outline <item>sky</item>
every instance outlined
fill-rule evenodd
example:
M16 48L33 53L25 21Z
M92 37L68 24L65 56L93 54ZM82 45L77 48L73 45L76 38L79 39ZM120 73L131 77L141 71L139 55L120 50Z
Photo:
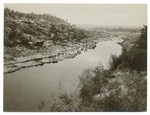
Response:
M7 7L13 10L22 12L26 13L30 13L33 12L38 14L42 14L44 13L48 14L52 14L69 22L73 24L83 24L102 25L107 25L111 26L115 25L119 26L123 25L128 26L138 26L147 25L147 6L144 4L5 4L5 8Z

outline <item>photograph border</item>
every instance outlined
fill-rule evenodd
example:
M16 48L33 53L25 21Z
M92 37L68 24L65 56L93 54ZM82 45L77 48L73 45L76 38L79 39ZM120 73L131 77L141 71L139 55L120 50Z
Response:
M4 8L4 4L7 3L41 3L59 3L57 4L64 3L80 3L85 4L83 3L90 4L147 4L147 21L148 31L149 29L150 31L149 23L150 11L150 5L149 0L128 0L124 1L118 0L71 0L73 1L67 0L31 0L33 1L29 0L24 1L16 0L2 0L0 3L0 37L1 38L0 45L1 48L0 53L1 57L0 62L1 63L0 68L1 73L0 76L0 113L1 115L12 114L18 115L23 114L43 114L40 112L21 112L3 112L3 79L4 75L3 72L4 70L3 66L4 62L3 57L4 53L3 55L4 50L3 52L4 44L3 46L4 40ZM149 66L150 64L149 60L146 62L148 63L147 72L147 85L148 89L147 94L147 112L139 112L138 114L149 114L150 110L150 94L149 96L150 89L149 82L150 70ZM113 115L120 114L136 114L138 113L136 112L117 112L112 112L114 113L109 112L105 113L107 112L100 113L98 112L94 112L94 114L115 114ZM149 45L150 47L149 35L149 31L148 32L148 49L147 55L148 53L148 58L146 59L150 59L149 56L150 58ZM93 114L93 112L81 112L83 113L77 113L79 114ZM44 114L54 114L53 112L44 112ZM67 112L67 114L78 114L74 112L73 112ZM57 112L55 114L66 114L66 111L65 113L59 112L61 113Z

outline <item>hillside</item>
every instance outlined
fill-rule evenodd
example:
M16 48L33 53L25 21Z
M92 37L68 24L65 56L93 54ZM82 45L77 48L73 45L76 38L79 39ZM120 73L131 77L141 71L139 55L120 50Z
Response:
M6 73L10 72L15 71L22 68L29 67L37 65L42 65L45 63L51 63L56 62L62 60L66 58L72 58L78 54L83 50L89 48L95 48L96 46L96 40L97 38L107 36L107 34L99 32L99 33L90 32L90 31L79 28L76 27L76 26L65 21L64 20L52 15L46 14L45 14L23 13L5 8L4 11L4 64L4 72Z
M12 47L17 45L21 45L26 47L29 48L35 48L31 46L33 45L37 45L36 43L40 42L42 43L43 41L43 45L45 45L47 44L44 44L44 40L48 40L56 44L60 44L60 42L64 42L63 43L70 41L74 41L76 42L88 36L88 34L85 30L81 30L61 19L51 15L45 14L33 14L35 13L28 14L17 12L14 11L7 8L6 8L4 12L4 27L5 25L4 32L5 32L4 36L5 42L5 46Z

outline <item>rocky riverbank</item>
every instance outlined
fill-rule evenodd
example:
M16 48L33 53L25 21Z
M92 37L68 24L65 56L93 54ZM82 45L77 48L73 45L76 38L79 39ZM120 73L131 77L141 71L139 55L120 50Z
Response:
M26 56L15 58L15 59L11 61L9 60L10 61L5 61L4 66L4 72L5 74L8 73L14 72L23 68L31 67L36 66L41 66L47 63L56 63L65 59L69 58L73 58L79 54L83 51L87 51L89 49L93 49L95 48L97 43L101 41L108 40L109 38L107 37L105 38L101 38L98 40L90 41L92 42L82 43L74 44L70 44L66 46L61 47L56 45L57 46L53 46L56 47L55 50L54 50L50 52L51 51L46 51L37 53L33 54L35 53Z
M43 14L39 15L39 14L28 13L28 14L15 11L8 9L10 8L5 8L4 11L4 73L8 73L16 71L22 68L30 67L35 66L42 65L46 63L56 63L67 58L72 58L81 53L81 51L85 51L88 49L93 49L96 47L97 39L101 38L102 41L107 39L105 38L109 36L107 32L103 32L102 30L96 31L92 31L80 28L72 24L71 24L64 20L52 15L47 14Z

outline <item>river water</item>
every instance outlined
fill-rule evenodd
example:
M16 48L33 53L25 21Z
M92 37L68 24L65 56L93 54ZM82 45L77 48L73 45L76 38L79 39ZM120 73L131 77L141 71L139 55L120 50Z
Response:
M91 49L78 55L74 58L64 60L54 64L46 64L43 66L33 67L22 69L18 71L9 74L5 74L4 77L4 110L7 111L38 111L38 108L43 101L45 106L44 105L43 111L49 111L51 105L54 101L56 96L59 95L60 92L64 92L69 93L75 92L79 82L79 77L84 70L88 68L93 68L99 65L99 63L103 65L106 69L108 67L108 63L110 58L110 55L114 54L119 55L121 54L122 48L121 46L117 44L118 40L114 38L110 41L106 41L100 42L98 43L96 48L95 49Z

